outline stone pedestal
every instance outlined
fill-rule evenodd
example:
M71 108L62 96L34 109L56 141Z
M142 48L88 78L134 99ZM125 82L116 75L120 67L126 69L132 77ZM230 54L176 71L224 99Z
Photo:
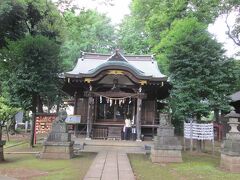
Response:
M174 127L171 126L171 125L168 125L164 126L160 126L157 131L157 136L154 137L154 145L152 149L151 150L151 158L152 162L157 163L165 163L178 162L182 162L182 157L181 153L182 147L178 139L174 135Z
M6 141L4 141L0 140L0 162L4 160L4 156L3 147L5 145Z
M228 124L229 124L231 128L229 132L229 133L226 134L226 138L223 142L221 152L221 156L220 167L231 172L240 172L240 133L237 128L237 127L240 123L238 121L239 116L240 118L240 114L234 113L236 112L232 112L227 115L224 117L229 117L229 121Z
M220 167L231 172L239 173L240 171L240 155L232 155L225 153L222 152L221 154L221 158Z
M238 133L228 133L222 145L221 154L221 158L220 167L226 170L233 172L240 172L240 134Z
M43 144L43 150L40 154L40 158L45 159L68 159L73 158L73 146L74 142L72 141L71 140L71 133L70 135L67 131L66 122L54 121L52 126L52 130L49 134L47 139Z

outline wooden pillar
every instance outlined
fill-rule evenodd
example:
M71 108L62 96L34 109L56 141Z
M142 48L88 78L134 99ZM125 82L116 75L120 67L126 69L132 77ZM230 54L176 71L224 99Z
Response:
M76 115L77 113L77 102L78 104L77 92L75 90L74 97L74 110L73 114Z
M87 132L86 139L91 139L90 135L92 128L92 106L93 98L89 96L88 99L88 107L87 122Z
M136 124L136 113L135 108L136 110L136 103L135 99L132 99L133 103L132 112L133 124ZM130 108L130 107L129 106L129 108Z
M137 103L137 107L136 122L137 136L137 140L135 141L141 141L141 113L142 103L142 99L139 97L138 96Z
M113 105L114 107L114 118L113 116L114 121L117 121L117 107L116 100L115 100Z
M90 111L91 109L90 113L91 111L90 118L90 132L92 132L93 121L95 113L95 102L94 104L95 100L92 96L90 99L91 104L90 102L91 106L91 107Z

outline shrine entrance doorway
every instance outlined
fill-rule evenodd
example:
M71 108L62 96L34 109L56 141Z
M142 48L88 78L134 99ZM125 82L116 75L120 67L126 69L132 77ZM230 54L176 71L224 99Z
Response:
M96 106L97 108L97 113L96 122L113 122L124 123L124 119L125 119L127 114L129 114L133 120L134 117L135 107L134 105L135 99L131 98L109 98L100 96L97 100Z

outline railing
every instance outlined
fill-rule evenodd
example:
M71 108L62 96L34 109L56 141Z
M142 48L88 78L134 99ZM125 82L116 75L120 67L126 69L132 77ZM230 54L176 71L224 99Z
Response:
M106 128L93 128L92 133L92 137L95 139L107 139L108 135L108 129Z

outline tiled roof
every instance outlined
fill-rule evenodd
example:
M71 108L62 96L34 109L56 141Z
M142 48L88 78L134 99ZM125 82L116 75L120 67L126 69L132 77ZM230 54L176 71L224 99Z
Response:
M239 91L231 95L230 96L230 97L233 102L238 101L240 100L240 91Z
M131 70L138 75L142 77L146 77L148 79L150 77L154 79L167 79L167 77L160 72L157 62L154 60L152 56L148 55L138 55L130 56L128 55L124 56L120 53L117 50L115 53L111 55L105 54L85 53L82 58L79 58L77 63L73 70L65 73L65 77L76 77L92 75L98 72L102 69L113 68Z

